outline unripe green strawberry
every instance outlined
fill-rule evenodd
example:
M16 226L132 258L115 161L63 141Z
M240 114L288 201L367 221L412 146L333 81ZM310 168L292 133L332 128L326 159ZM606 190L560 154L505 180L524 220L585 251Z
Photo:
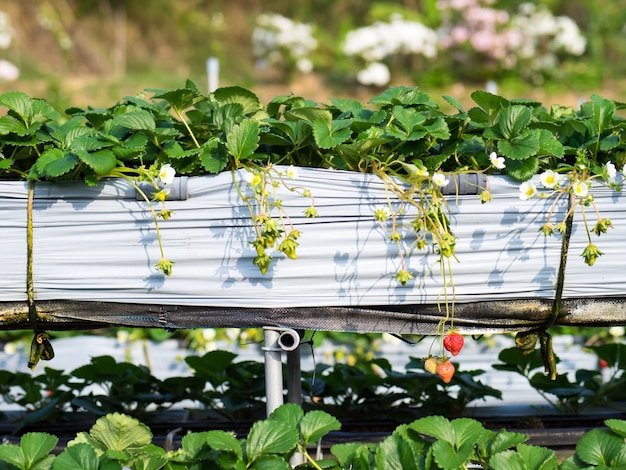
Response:
M439 363L439 362L436 357L429 356L425 361L424 366L424 370L432 374L436 374L437 372L437 367Z
M453 364L447 360L437 365L437 373L444 383L449 383L452 379L455 372L455 368Z
M443 344L444 348L448 351L455 357L460 352L464 345L464 340L463 336L458 333L450 333L445 336L443 340Z

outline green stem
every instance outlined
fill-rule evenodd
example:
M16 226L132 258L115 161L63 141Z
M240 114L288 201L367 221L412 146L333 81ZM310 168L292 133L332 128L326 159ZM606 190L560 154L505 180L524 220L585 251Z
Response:
M555 323L559 316L562 296L564 287L566 265L570 240L572 231L574 214L572 210L567 216L565 221L566 227L562 242L559 267L555 289L555 296L551 314L548 324L546 328L550 327ZM573 204L573 195L570 195L570 205Z
M179 118L182 123L183 123L192 139L197 148L200 148L200 145L196 139L195 136L181 112L181 111L176 108L173 108L175 112Z
M592 242L588 225L588 223L585 210L583 205L581 203L581 213L583 218L583 222L585 227L585 232L586 232L589 244L593 243Z
M35 182L31 180L28 184L27 218L27 261L26 284L28 303L28 312L29 320L32 325L33 330L36 332L37 328L36 322L37 318L37 314L34 302L35 293L34 292L33 269L34 246L33 239L33 209L35 186Z
M317 470L322 470L322 469L319 465L310 455L306 450L307 449L301 449L302 452L305 457L310 464Z
M160 227L158 221L158 216L151 202L143 190L129 177L125 175L122 175L133 187L141 196L143 200L147 203L152 215L155 226L155 230L157 237L158 242L161 256L162 259L165 258L164 250L160 231Z

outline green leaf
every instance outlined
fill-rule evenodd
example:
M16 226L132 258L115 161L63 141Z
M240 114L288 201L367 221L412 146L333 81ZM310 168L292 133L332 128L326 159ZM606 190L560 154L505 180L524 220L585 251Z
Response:
M243 458L241 444L233 433L231 433L219 430L214 430L206 432L205 437L206 442L213 449L234 454L240 459Z
M99 470L99 460L95 451L89 444L83 443L79 443L68 447L58 455L54 462L53 470L74 470L78 469L85 470Z
M593 113L593 117L594 127L597 133L600 134L610 126L617 107L614 102L595 94L590 97L591 98Z
M551 470L557 469L559 465L555 452L552 450L544 447L524 444L519 444L517 447L517 451L522 458L526 468L532 469Z
M418 437L417 439L411 439L408 434L409 429L407 425L400 425L394 431L392 435L386 438L381 442L376 450L375 458L377 470L419 470L427 468L424 464L424 460L427 453L424 442Z
M20 445L6 444L0 446L0 460L7 462L21 469L29 469L38 470L49 469L55 457L50 454L58 442L58 438L46 433L33 432L23 435L20 441Z
M528 466L526 466L521 455L513 450L507 450L495 455L491 458L489 462L490 466L488 466L494 470L530 470Z
M6 462L19 468L24 468L24 457L21 449L19 445L11 444L3 444L0 448L0 460Z
M158 470L163 469L168 460L163 456L164 450L156 446L151 447L152 452L145 452L143 451L138 454L134 454L127 465L134 470Z
M61 115L58 111L51 106L46 100L42 99L32 99L32 110L31 123L45 123L49 121L59 119Z
M317 442L330 431L338 431L341 427L341 423L334 417L323 411L315 410L307 413L300 422L300 431L303 437L305 444L313 443Z
M317 120L312 123L313 133L317 146L323 149L328 149L333 148L347 140L351 135L351 130L349 127L352 123L352 119L345 119L343 120L332 120L330 125L325 121L321 120Z
M539 147L538 131L527 131L511 140L499 140L497 145L498 147L498 154L515 160L522 160L537 154Z
M450 443L454 443L456 438L454 428L450 420L442 416L437 415L433 415L416 420L409 424L410 428L422 434L436 438Z
M265 455L258 458L250 468L252 470L292 470L292 468L288 461L284 458L274 455Z
M447 102L457 109L460 113L464 114L465 112L464 108L460 102L453 97L452 96L444 95L443 97L446 102Z
M410 105L427 104L432 105L429 95L415 87L397 86L395 87L391 87L386 90L380 95L372 98L369 102L373 104L382 105Z
M150 112L143 110L136 110L123 113L115 116L114 121L120 125L129 129L136 130L144 130L153 131L157 127L153 116Z
M33 111L33 101L29 96L22 92L16 91L10 91L12 92L7 92L0 95L0 106L3 106L9 109L19 116L27 127L29 127L32 121Z
M267 419L262 421L257 421L253 425L246 441L246 450L249 462L253 462L265 454L279 454L288 453L294 449L298 441L298 433L296 428L278 420Z
M14 116L7 115L0 118L0 135L5 135L13 133L22 136L29 134L29 130L23 122Z
M604 152L609 152L617 148L622 144L620 136L612 134L610 136L604 137L600 140L600 150Z
M371 461L373 456L368 444L358 443L343 443L341 444L336 444L331 446L330 453L336 458L340 465L340 468L368 469L372 468ZM366 466L359 466L355 461L361 461L366 459L367 462Z
M3 158L5 159L0 159L0 170L5 169L11 168L14 163L14 160L10 158Z
M117 166L117 160L114 154L111 150L105 149L90 153L85 151L77 151L76 154L78 158L94 170L97 175L107 175Z
M272 420L283 423L290 427L297 428L300 422L304 416L304 412L301 406L297 405L293 403L287 403L282 405L273 411L268 418Z
M291 121L303 120L311 123L315 121L322 121L326 123L330 126L333 118L332 114L329 110L317 108L309 107L305 107L303 108L298 108L289 110L285 114L285 118Z
M226 432L224 431L208 431L206 432L190 432L183 436L181 440L181 447L185 457L191 460L201 460L207 456L211 452L207 440L207 436L209 432Z
M350 113L355 117L359 115L364 108L363 104L360 101L352 99L348 99L330 98L329 100L337 109L343 113Z
M406 135L409 135L414 128L418 125L423 123L426 119L423 113L416 112L416 110L412 108L406 108L402 106L394 106L392 111L392 115L405 131Z
M540 167L539 157L533 156L523 160L510 160L507 162L506 171L507 175L519 181L524 181L529 179L539 171Z
M213 92L212 96L220 106L237 103L241 105L244 114L249 116L257 112L263 108L258 97L251 91L238 86L232 86L230 87L225 87L219 88Z
M224 169L227 166L229 159L228 155L224 147L217 138L206 141L206 142L201 145L200 153L199 154L200 162L203 168L210 173L218 173Z
M579 458L588 464L597 465L604 465L608 467L619 465L626 465L626 456L623 451L624 445L624 439L601 429L593 429L582 436L576 446L576 452ZM621 455L620 462L613 461Z
M134 418L118 413L112 413L98 419L94 425L90 430L89 434L94 441L100 445L102 450L110 450L121 451L138 449L150 444L152 440L152 434L149 428Z
M437 118L431 123L425 126L424 127L430 136L440 139L450 139L450 131L447 123L442 117Z
M180 112L192 106L199 96L199 94L197 90L186 88L168 91L164 91L152 89L148 89L146 90L154 93L152 98L165 100L174 109Z
M223 374L227 367L230 366L237 357L237 355L229 351L221 350L215 350L207 353L202 356L189 356L185 357L185 362L199 374L204 375L208 375Z
M21 439L21 445L22 451L27 461L34 462L45 458L55 447L58 442L58 437L45 433L35 432L31 432L23 435Z
M447 441L439 440L433 443L432 448L433 456L437 464L444 470L455 470L461 468L470 462L470 457L474 451L474 447L472 443L467 443L457 448Z
M518 105L504 108L498 115L497 128L504 139L511 140L519 136L526 130L532 115L530 109L524 106Z
M300 120L296 121L281 121L273 119L266 120L271 126L272 130L277 130L282 132L288 137L288 141L284 141L295 146L299 146L306 142L307 139L312 135L311 126L305 121ZM263 137L267 137L269 135L265 133ZM276 135L276 133L272 133L271 135Z
M458 418L452 421L452 425L455 433L455 441L452 443L457 447L461 447L469 443L473 446L486 431L482 424L476 420L467 418Z
M507 430L501 430L497 432L491 432L485 433L479 441L479 445L484 451L484 456L492 456L498 453L525 442L528 438L525 434L506 431Z
M608 419L603 423L608 427L616 434L622 437L626 437L626 421L619 419Z
M232 128L230 133L226 136L226 146L231 155L239 162L252 156L258 147L259 137L259 123L251 119L246 119Z
M502 97L482 90L476 90L470 95L484 113L487 120L491 120L504 108L509 107L509 102Z
M564 157L564 150L563 146L556 137L555 134L545 129L538 129L537 134L539 141L539 146L538 155L545 156Z
M67 153L60 149L56 148L51 148L43 152L31 169L31 173L28 177L40 178L38 177L49 178L56 178L68 172L75 167L79 160L77 156L73 154Z

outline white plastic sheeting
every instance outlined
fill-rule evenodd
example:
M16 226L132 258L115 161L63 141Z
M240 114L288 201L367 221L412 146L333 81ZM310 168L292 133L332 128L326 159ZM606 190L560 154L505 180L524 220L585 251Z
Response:
M387 241L389 234L373 218L374 209L386 207L388 195L382 183L375 175L300 167L296 184L311 191L320 217L312 219L303 217L310 200L277 187L284 208L301 234L297 261L277 253L269 272L263 276L252 262L255 255L250 215L233 186L233 174L227 172L216 175L188 178L188 199L166 203L174 213L170 220L159 222L166 256L175 262L173 274L167 278L153 268L160 258L154 225L147 203L137 200L135 190L124 180L108 181L90 189L83 183L37 183L35 193L33 278L36 300L92 301L170 305L257 308L436 304L444 301L444 285L435 256L414 251L406 266L416 277L403 287L391 275L400 269L395 246ZM553 200L537 198L521 202L517 183L505 177L493 176L488 179L493 201L482 205L475 194L449 197L453 230L457 239L452 281L447 290L459 303L541 298L553 299L561 248L561 237L546 237L538 231ZM623 246L626 230L626 214L623 197L606 188L593 190L602 215L611 219L615 227L596 241L605 254L590 268L579 255L588 242L577 211L565 279L564 298L622 297L624 292L626 256ZM3 262L0 271L0 302L26 301L26 263L27 183L4 181L0 183L0 235ZM234 175L244 192L248 190L241 171ZM564 203L555 209L556 222L563 216ZM591 225L595 220L593 209L587 208ZM406 212L405 221L410 222L412 213Z

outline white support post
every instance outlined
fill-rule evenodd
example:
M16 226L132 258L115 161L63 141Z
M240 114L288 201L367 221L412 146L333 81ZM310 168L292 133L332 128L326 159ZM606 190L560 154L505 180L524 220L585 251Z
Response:
M272 327L264 327L264 347L263 347L265 363L266 403L266 412L268 416L276 409L283 404L283 389L282 356L284 350L287 354L287 392L288 402L301 405L301 368L299 347L301 338L299 333L292 329L284 329ZM290 460L290 464L294 467L307 461L303 454L295 453Z
M264 345L262 349L264 351L265 369L266 399L266 414L269 416L272 412L283 404L283 393L282 354L282 349L278 343L280 335L280 329L269 327L264 327Z
M208 92L211 93L215 91L218 87L219 79L219 60L215 57L209 57L206 62L206 66L208 82Z

